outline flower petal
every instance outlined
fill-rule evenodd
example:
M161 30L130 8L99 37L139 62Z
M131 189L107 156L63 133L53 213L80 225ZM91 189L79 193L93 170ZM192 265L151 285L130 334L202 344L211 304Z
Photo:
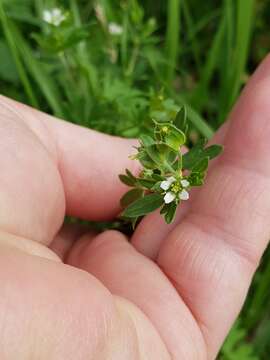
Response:
M184 179L182 181L181 179L181 184L184 188L189 187L190 183L188 180Z
M176 181L175 177L171 176L172 177L169 177L168 176L167 181L171 182L169 183L171 184Z
M184 189L180 192L179 197L181 200L188 200L189 198L189 193Z
M44 10L43 13L43 20L48 23L51 23L52 19L52 15L50 11L48 10Z
M166 191L167 190L168 190L171 184L168 180L165 180L161 182L160 187L162 189Z
M172 176L170 177L169 177L165 180L161 182L160 186L163 190L167 191L165 190L168 190L172 183L176 181L176 179Z
M112 22L113 23L109 23L109 33L113 35L121 35L123 33L123 29L122 26L119 25L119 24Z
M176 196L176 194L171 192L167 192L164 197L164 201L167 205L168 204L175 200Z
M51 11L51 12L53 16L54 17L58 18L62 17L62 11L58 8L53 8Z

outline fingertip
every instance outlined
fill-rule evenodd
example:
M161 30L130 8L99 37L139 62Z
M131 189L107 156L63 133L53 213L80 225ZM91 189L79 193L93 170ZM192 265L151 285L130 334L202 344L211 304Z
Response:
M127 237L122 233L116 230L107 230L97 235L92 232L89 232L85 234L75 243L70 252L67 258L66 262L71 265L77 267L84 269L88 269L88 262L93 260L91 255L94 251L96 258L102 256L109 256L117 251L117 248L125 246L125 244L128 245Z

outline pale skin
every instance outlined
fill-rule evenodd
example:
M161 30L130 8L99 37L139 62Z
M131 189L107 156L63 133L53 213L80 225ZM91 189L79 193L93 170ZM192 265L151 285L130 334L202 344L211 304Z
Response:
M52 359L101 360L105 359L206 360L215 358L244 301L253 275L268 242L270 231L270 57L268 57L253 76L233 110L227 123L217 134L213 142L225 144L225 153L212 164L205 186L194 192L178 213L176 222L168 227L157 213L147 216L140 225L129 243L121 233L112 231L96 234L74 227L62 227L65 214L92 220L111 219L119 213L119 198L127 189L119 181L117 175L127 167L136 172L139 166L128 158L134 142L101 134L63 122L3 97L0 98L0 162L1 166L0 185L0 282L1 286L0 307L0 359L5 360Z

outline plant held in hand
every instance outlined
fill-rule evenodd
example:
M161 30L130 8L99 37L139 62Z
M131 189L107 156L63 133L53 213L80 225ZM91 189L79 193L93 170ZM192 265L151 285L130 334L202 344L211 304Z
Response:
M184 106L177 114L174 121L166 122L153 120L153 133L151 135L142 135L140 138L140 145L137 149L137 154L132 157L140 162L143 167L143 169L137 178L126 168L126 174L119 176L121 181L132 188L121 198L121 205L124 209L122 215L126 220L131 220L134 226L139 218L159 208L167 223L171 223L174 219L177 208L182 202L189 199L189 192L192 187L203 185L210 160L219 155L222 151L222 146L218 145L213 145L206 148L206 140L201 140L190 150L182 155L181 148L186 142L187 125L186 112Z

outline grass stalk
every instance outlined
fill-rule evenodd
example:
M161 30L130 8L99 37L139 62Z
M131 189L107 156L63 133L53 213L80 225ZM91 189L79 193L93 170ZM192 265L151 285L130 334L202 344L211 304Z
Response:
M166 35L165 48L167 60L168 66L167 64L165 78L168 85L171 85L173 79L175 75L180 46L179 42L180 34L180 0L168 0L167 15L167 26Z
M234 55L230 62L234 64L229 77L228 75L228 84L224 92L226 95L226 99L221 105L222 108L220 122L222 122L224 117L228 112L231 108L238 94L240 89L243 84L243 78L245 71L248 57L249 53L249 47L252 30L252 26L254 17L254 6L255 0L237 0L236 5L236 39L234 47Z
M223 44L224 36L226 28L225 23L225 19L223 16L220 21L219 26L215 35L213 39L212 44L208 53L205 64L202 69L200 75L200 81L198 86L193 95L192 103L196 105L196 110L201 110L202 106L208 101L209 93L209 86L215 72L219 65L220 53L221 48Z
M52 110L55 115L59 117L64 117L64 113L61 106L61 97L58 89L53 80L50 76L46 71L42 63L40 62L34 57L33 52L24 38L18 29L15 24L11 24L11 28L16 40L20 45L19 52L28 71L32 76L38 85L39 88Z
M249 308L250 310L247 314L245 321L245 325L248 330L250 330L255 327L256 323L261 319L262 315L265 311L265 303L267 302L270 284L270 263L269 258L266 264L265 269L261 271L260 277L256 287L253 295L249 304Z
M29 100L29 104L37 108L39 107L38 101L35 95L28 77L27 72L26 72L22 61L16 44L18 44L18 40L12 29L11 24L9 20L6 15L5 11L3 7L2 0L0 0L0 19L4 33L15 63L18 73L19 77L27 95Z

